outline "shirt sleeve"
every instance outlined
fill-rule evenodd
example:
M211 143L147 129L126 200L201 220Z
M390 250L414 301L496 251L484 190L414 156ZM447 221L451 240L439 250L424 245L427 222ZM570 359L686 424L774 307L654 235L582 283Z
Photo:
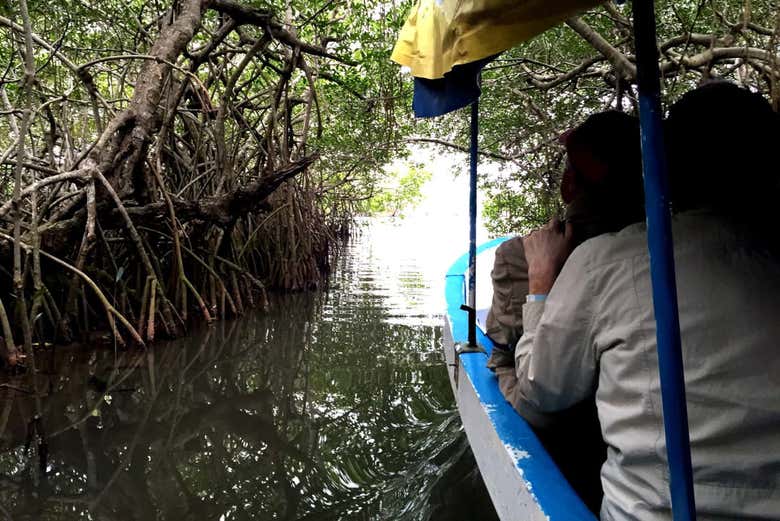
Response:
M592 273L587 269L586 248L579 247L575 250L564 266L545 302L528 302L523 307L524 333L518 342L515 353L517 381L516 400L523 402L517 408L530 423L535 424L541 413L557 412L568 408L593 394L595 387L598 363L592 329L595 294L592 288Z

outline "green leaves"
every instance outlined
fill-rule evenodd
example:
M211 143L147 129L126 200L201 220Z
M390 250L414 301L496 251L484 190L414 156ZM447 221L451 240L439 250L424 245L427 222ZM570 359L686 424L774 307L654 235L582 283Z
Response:
M415 165L408 164L404 167L401 167L391 170L385 179L381 180L379 186L373 196L366 201L364 211L369 214L378 214L396 217L402 217L405 211L413 209L422 199L422 188L432 177L431 173Z
M613 109L637 113L636 78L625 79L618 74L610 61L570 28L561 24L521 46L507 51L485 69L482 80L483 92L480 102L480 146L482 150L514 159L504 162L501 174L482 177L481 188L486 194L484 213L487 226L493 233L524 232L544 222L562 207L558 197L559 171L564 152L556 137L596 112ZM778 4L769 0L666 1L656 2L664 97L667 105L705 79L723 77L770 96L774 85L778 84L780 57L771 58L778 48L771 35L778 23ZM582 16L582 20L632 64L634 59L630 4L619 6L609 3ZM468 146L468 111L464 111L421 123L415 130L416 135L440 138L464 147ZM774 101L780 107L780 89L775 88ZM748 55L743 51L749 47L762 50Z

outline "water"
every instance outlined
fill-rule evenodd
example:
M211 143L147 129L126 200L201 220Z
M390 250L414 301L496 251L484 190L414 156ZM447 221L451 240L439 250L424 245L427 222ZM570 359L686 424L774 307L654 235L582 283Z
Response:
M160 345L144 354L64 349L38 356L39 374L4 379L0 393L0 520L98 519L103 520L435 520L489 520L496 519L459 422L440 352L443 271L464 246L445 234L424 233L409 223L387 221L368 224L339 258L328 292L274 298L270 313L253 312L240 319L202 328L185 339Z

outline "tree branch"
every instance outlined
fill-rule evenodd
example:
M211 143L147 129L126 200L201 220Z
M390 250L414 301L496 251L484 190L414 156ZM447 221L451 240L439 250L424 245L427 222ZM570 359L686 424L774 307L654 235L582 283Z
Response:
M325 48L302 41L276 21L270 11L243 5L231 0L214 0L210 7L217 11L228 15L240 25L254 25L264 30L275 39L293 48L299 48L301 52L334 60L345 64L354 66L356 63L328 52Z
M636 79L637 74L636 67L629 59L580 18L578 17L573 17L566 21L567 25L577 33L595 49L601 53L615 68L618 73L625 79L632 81Z
M681 66L691 69L699 68L703 66L721 61L737 58L741 58L745 60L756 60L768 63L772 63L773 58L772 53L763 49L750 47L723 47L719 48L713 48L691 56L683 56L676 60L666 62L661 65L661 70L662 74L667 74L681 68ZM774 59L780 59L779 56Z
M528 79L529 83L535 87L544 90L548 90L558 85L573 79L583 74L592 66L598 63L603 62L606 58L599 56L587 59L574 68L564 74L556 75L537 75L532 73L530 69L526 68L527 73L529 74Z

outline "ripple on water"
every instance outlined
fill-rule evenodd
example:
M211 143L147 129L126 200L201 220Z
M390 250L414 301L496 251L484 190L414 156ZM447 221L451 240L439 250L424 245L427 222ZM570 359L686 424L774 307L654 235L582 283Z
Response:
M35 413L35 400L26 395L0 394L0 425L9 411L0 442L0 504L15 519L198 520L233 519L366 520L380 521L490 519L493 512L463 434L440 355L442 273L455 254L446 256L431 270L429 254L416 257L387 247L406 233L393 223L375 223L354 238L337 261L328 293L292 295L276 299L270 314L251 313L237 321L220 323L144 353L88 352L62 349L42 357L41 367L55 368L37 376L50 470L45 478L36 468L44 448L33 441L25 451L29 421ZM8 383L27 390L34 387L30 377L19 377Z

